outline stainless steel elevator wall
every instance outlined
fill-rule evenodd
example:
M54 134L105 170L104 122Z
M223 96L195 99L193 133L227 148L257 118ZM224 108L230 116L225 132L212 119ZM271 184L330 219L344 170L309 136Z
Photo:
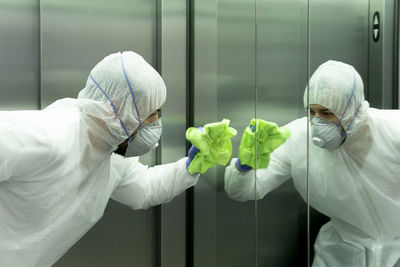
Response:
M259 7L259 26L258 75L257 116L283 125L296 118L306 115L303 103L303 96L307 81L307 0L287 0L283 1L273 0L262 0ZM310 75L314 72L317 67L327 60L338 60L353 65L364 79L365 88L368 88L368 1L325 1L319 0L310 2ZM294 188L290 180L258 202L258 266L306 266L306 220L306 205ZM311 251L317 233L322 223L326 222L326 217L311 209ZM312 154L309 160L313 160Z
M257 55L255 56L254 27L254 1L216 1L208 0L196 4L195 13L195 102L195 123L197 127L207 122L219 120L225 117L231 119L231 125L238 130L238 136L233 139L233 157L237 157L241 134L251 118L256 117L283 125L295 119L306 115L303 103L303 95L307 82L307 0L258 0L258 32ZM253 202L238 203L226 197L223 188L223 168L219 167L206 172L195 188L194 260L195 266L254 266L257 260L257 266L307 266L307 228L306 205L289 181L257 203L257 211ZM363 77L366 91L368 87L368 1L318 1L310 1L310 74L321 64L328 59L339 60L353 65ZM311 231L316 234L327 218L312 210ZM257 61L257 98L255 92L255 57ZM257 229L254 228L254 212L257 212ZM255 240L258 248L256 252Z
M162 107L163 117L163 134L161 142L162 148L157 152L139 158L142 163L149 165L172 162L185 156L186 98L186 3L181 1L139 0L129 1L125 0L109 1L48 0L34 1L23 0L13 1L0 0L1 26L0 53L2 57L0 78L2 83L0 93L0 106L2 110L35 109L44 108L56 100L65 97L76 97L80 89L84 87L90 70L104 57L113 52L132 50L142 55L146 60L160 71L164 70L163 76L168 91L166 104ZM161 262L160 266L184 266L186 258L185 253L186 236L185 193L159 208L161 216L156 219L156 209L152 208L146 211L134 211L111 200L101 220L73 247L57 262L54 266L154 266L157 262ZM160 232L156 231L156 220L158 223Z
M307 82L307 0L302 0L259 0L258 17L257 82L257 118L274 122L282 126L297 118L305 116L303 101L304 88ZM257 203L257 240L258 244L257 255L257 266L306 266L307 241L306 220L306 205L294 188L293 183L290 179L275 190L268 194ZM256 172L257 177L260 172Z
M200 126L218 119L217 76L217 64L218 60L217 55L217 0L205 0L203 1L194 1L194 6L193 10L194 16L194 63L194 122L195 126ZM216 258L218 253L217 246L217 211L216 198L217 200L216 179L217 172L216 168L210 168L206 173L202 175L194 189L194 198L193 253L193 266L198 267L204 266L217 267Z
M356 0L348 1L344 0L334 1L327 1L320 0L316 1L311 1L310 10L310 48L311 74L321 64L329 59L342 61L353 66L360 74L363 80L366 95L368 95L369 82L368 81L369 74L374 76L374 72L370 74L368 69L369 59L368 49L369 31L369 1L361 0Z
M140 0L130 1L126 0L108 1L88 1L40 0L41 36L41 100L42 109L57 99L65 97L76 97L79 90L84 87L90 71L96 63L109 54L120 51L131 50L140 54L154 67L156 63L156 1ZM106 209L103 218L54 265L57 266L153 266L155 262L155 221L154 208L146 211L134 211L111 200ZM155 153L146 158L146 163L155 164Z
M369 21L368 19L370 38L369 36L369 51L368 66L369 76L368 82L369 84L368 97L371 107L389 109L394 108L393 101L394 94L393 89L395 76L393 72L394 66L395 47L394 46L394 32L395 28L394 24L395 8L395 1L377 0L370 0L369 3ZM379 36L380 34L378 41L374 41L372 37L373 27L373 17L376 12L378 12L380 17Z
M39 57L39 1L21 0L17 1L5 0L0 0L0 31L1 35L0 48L0 106L2 110L38 109L40 104L39 72L40 74Z
M162 164L173 162L186 156L186 141L185 137L186 125L186 88L187 84L186 77L187 61L186 41L187 37L186 14L186 2L179 0L168 0L166 1L158 1L158 5L160 24L160 40L157 40L160 47L160 52L157 56L161 62L161 73L167 88L167 98L165 103L162 108L163 124L161 159ZM161 267L181 267L186 266L187 247L186 246L187 229L186 220L186 197L184 192L182 194L173 199L170 203L161 205L160 212L160 237L159 244L160 248L158 261Z
M195 75L194 104L195 126L201 126L205 123L219 121L226 118L231 120L231 126L238 130L238 135L232 139L233 147L233 157L237 156L242 131L255 115L254 58L254 1L230 0L208 0L203 2L196 2L194 15L195 19L194 77ZM202 176L194 190L194 266L198 267L207 266L229 267L242 266L255 266L255 232L254 201L239 203L228 198L224 190L224 167L218 166L210 169Z
M1 66L0 105L2 110L44 108L60 97L74 97L85 84L91 68L106 55L113 52L128 50L136 51L154 66L159 67L167 86L167 101L163 108L163 125L162 148L158 153L160 163L169 163L185 155L186 91L186 66L187 54L186 1L138 0L93 1L67 0L0 0L0 31L2 38L0 44ZM194 104L193 108L195 126L228 118L239 133L233 140L233 157L237 157L241 136L250 119L256 117L283 125L294 119L305 115L302 98L307 79L307 0L258 0L258 48L255 52L254 0L194 0ZM305 266L306 252L306 206L289 181L257 203L251 201L240 203L229 199L224 191L224 167L212 167L200 179L194 190L194 267L223 267L256 266ZM171 202L160 207L160 253L156 256L155 208L144 211L134 211L115 202L110 202L101 221L58 261L54 266L130 266L151 267L159 260L162 267L184 266L187 253L186 197L182 194ZM369 0L312 0L310 6L310 51L311 73L322 63L329 59L339 60L353 65L362 75L367 96L374 73L370 73L368 49ZM317 232L325 218L315 212L310 222L312 234ZM141 158L142 162L152 166L156 161L156 152ZM378 103L389 100L376 85L371 96L380 95ZM254 83L257 71L257 91Z

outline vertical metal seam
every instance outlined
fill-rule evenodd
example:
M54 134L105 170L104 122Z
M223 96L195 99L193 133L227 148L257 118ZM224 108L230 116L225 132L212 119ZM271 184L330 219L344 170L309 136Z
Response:
M155 267L162 267L161 260L162 252L161 254L162 228L161 220L162 216L162 207L163 206L159 205L154 208L154 232L155 252L154 250L155 257L155 261L154 263ZM156 0L156 52L156 69L162 77L162 0ZM156 154L156 163L157 165L162 163L162 139L160 139L160 148L157 149Z
M257 189L257 137L258 133L257 128L257 101L258 91L257 84L258 86L257 73L257 66L258 62L257 58L258 42L258 2L259 1L255 0L254 5L254 62L254 79L255 101L255 108L254 113L256 121L255 136L255 153L256 157L255 158L255 187L254 213L254 239L255 253L254 257L255 267L259 266L258 265L258 240L257 236L258 232L258 212Z
M194 0L186 0L186 71L186 128L194 126ZM193 267L194 261L194 192L194 188L192 187L186 190L186 247L186 260L185 258L186 267ZM186 154L191 145L187 140L186 143Z
M398 108L399 86L399 72L398 74L399 68L399 15L399 0L395 0L394 3L394 11L393 17L394 15L393 24L394 22L393 29L393 90L392 97L393 95L392 104L392 108L396 109Z
M38 18L38 27L39 25L38 40L39 44L38 51L38 97L38 109L42 109L42 26L42 21L41 17L42 13L42 5L41 0L39 0L38 3L39 3Z
M156 52L155 50L156 58L156 69L158 73L162 76L162 0L156 0ZM156 165L162 164L162 144L163 146L162 138L160 138L159 142L159 146L156 151ZM162 115L162 110L161 112L161 117Z
M367 29L367 70L368 83L367 90L366 89L364 93L365 93L365 98L368 99L369 99L370 86L371 86L370 77L370 59L371 53L370 48L371 50L371 43L370 45L371 39L371 35L370 37L371 31L371 16L370 18L371 10L371 5L370 0L368 2L368 14L367 18L368 18L367 24L368 22Z
M156 0L156 70L160 73L158 74L162 75L162 27L162 0Z
M310 0L307 0L307 50L306 55L307 53L307 139L306 168L306 179L307 187L306 185L307 194L306 192L307 198L307 266L310 267L310 252L311 248L310 243L310 207L309 198L310 200L309 191L309 167L310 153L309 148L310 144L309 140L310 128L309 122L310 118L309 97L310 65L310 47L311 43L310 38Z

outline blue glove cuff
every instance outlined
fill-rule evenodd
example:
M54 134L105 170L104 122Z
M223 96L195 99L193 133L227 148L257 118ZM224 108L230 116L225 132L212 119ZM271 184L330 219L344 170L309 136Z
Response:
M249 166L245 164L243 166L240 162L240 159L238 158L236 162L236 167L239 171L244 172L252 170L252 167Z
M199 150L198 148L192 145L188 152L188 158L186 162L186 168L188 169L189 166L191 162Z

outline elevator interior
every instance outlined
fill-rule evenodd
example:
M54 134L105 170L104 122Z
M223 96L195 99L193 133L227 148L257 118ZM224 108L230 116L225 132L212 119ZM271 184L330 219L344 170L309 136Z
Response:
M119 51L131 50L140 54L160 72L167 86L167 100L162 110L163 132L160 149L148 155L141 157L140 161L151 166L175 161L186 156L188 145L185 139L185 131L188 126L198 126L228 118L239 134L233 140L233 157L237 157L241 134L252 118L259 118L284 125L293 120L307 115L303 105L303 94L310 74L322 63L331 58L354 65L364 80L365 94L372 106L379 108L398 108L398 8L398 1L370 0L204 0L200 1L158 0L98 0L92 1L70 0L0 0L0 31L2 38L0 45L0 106L1 110L42 109L61 97L75 97L84 86L91 68L106 55ZM307 266L312 258L312 245L319 228L329 219L308 207L289 181L260 201L237 202L229 198L224 191L224 167L218 166L211 169L201 177L197 185L169 203L141 211L133 211L111 199L101 221L58 261L54 266L116 266L165 267L194 266L198 267L281 266ZM376 11L380 13L380 40L373 41L373 15Z

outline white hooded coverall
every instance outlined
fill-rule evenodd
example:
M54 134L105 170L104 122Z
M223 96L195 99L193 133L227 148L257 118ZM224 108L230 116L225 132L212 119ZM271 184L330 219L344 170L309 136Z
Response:
M268 168L241 173L235 167L236 159L232 160L225 173L225 190L231 198L241 201L263 198L266 194L276 188L291 177L297 190L305 201L307 197L307 138L309 138L309 189L310 205L322 213L330 217L330 221L321 228L314 247L315 255L313 266L348 267L385 267L400 266L400 110L381 110L370 108L368 103L364 99L362 79L352 66L340 62L328 61L319 67L310 79L309 103L322 105L334 113L341 121L345 129L349 126L355 113L355 118L348 131L346 141L337 150L329 150L318 147L312 143L311 136L307 137L307 118L300 118L285 126L292 132L290 138L272 153ZM348 105L346 115L341 116ZM307 103L307 90L304 103ZM354 87L354 94L350 96Z
M134 209L144 209L157 204L169 202L174 197L196 183L198 177L188 173L185 166L186 158L173 163L149 168L138 162L138 158L125 158L113 153L122 142L128 138L110 103L89 77L85 87L80 91L78 99L64 99L57 101L45 109L38 111L18 111L0 112L0 266L4 267L51 266L101 218L110 197ZM121 67L121 56L123 58L128 77L132 85L141 118L146 118L164 103L166 96L165 85L158 73L140 56L132 52L110 54L96 65L91 73L112 101L129 132L132 133L139 125L137 113Z

